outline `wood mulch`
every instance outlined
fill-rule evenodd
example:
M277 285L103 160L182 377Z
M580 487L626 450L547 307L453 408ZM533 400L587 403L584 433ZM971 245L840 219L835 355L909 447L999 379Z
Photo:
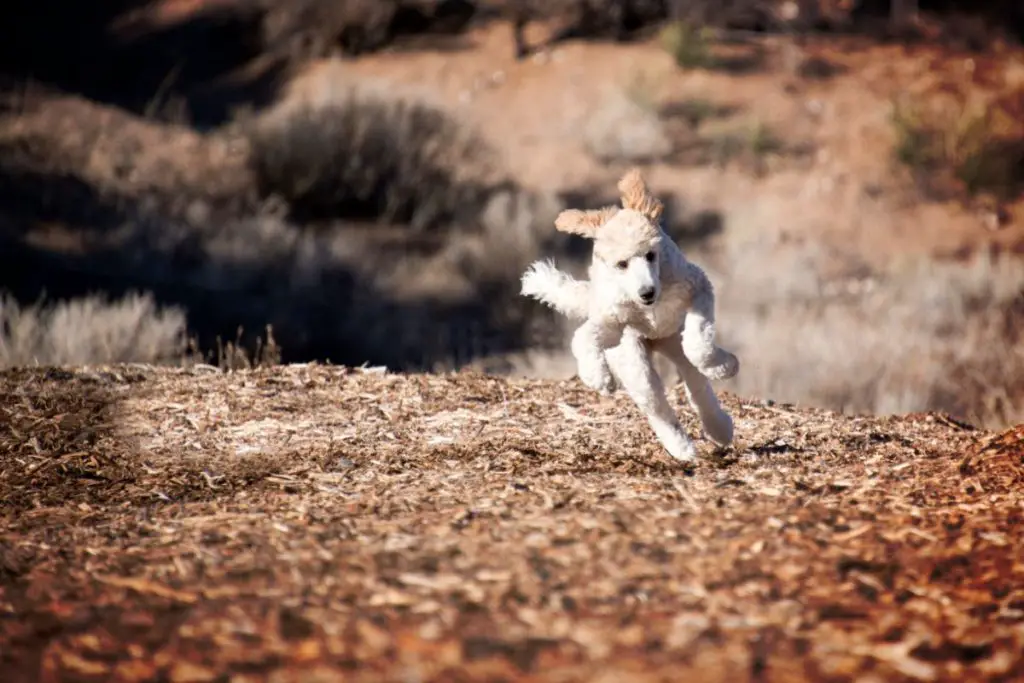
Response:
M717 453L701 440L703 461L689 473L668 460L625 395L602 398L578 383L507 380L475 374L405 375L311 365L234 372L144 367L17 370L0 374L0 667L4 681L687 681L1015 681L1024 677L1023 426L1001 434L979 431L939 415L865 418L724 397L737 423L737 447ZM673 396L694 436L699 430L678 388Z

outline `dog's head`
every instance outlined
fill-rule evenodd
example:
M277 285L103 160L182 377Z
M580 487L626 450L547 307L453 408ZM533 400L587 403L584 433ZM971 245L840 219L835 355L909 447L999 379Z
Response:
M660 295L660 251L662 246L663 234L658 225L664 207L661 201L652 195L638 169L632 169L619 181L618 188L621 195L622 207L607 207L592 211L564 210L555 221L556 228L561 231L578 235L594 240L594 268L602 282L615 283L625 297L647 306L653 305Z

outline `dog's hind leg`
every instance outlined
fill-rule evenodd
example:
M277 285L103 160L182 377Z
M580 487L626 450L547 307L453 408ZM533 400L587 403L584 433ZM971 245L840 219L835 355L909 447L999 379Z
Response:
M684 352L680 337L675 334L653 342L654 349L671 360L677 368L684 385L689 402L700 418L705 434L718 445L725 446L732 442L734 430L732 418L723 409L709 381L690 361Z
M664 386L652 363L651 349L649 343L632 330L626 329L619 345L606 351L606 357L612 371L619 383L646 416L656 436L671 456L679 461L690 462L696 458L696 448L683 429L674 410L667 399Z

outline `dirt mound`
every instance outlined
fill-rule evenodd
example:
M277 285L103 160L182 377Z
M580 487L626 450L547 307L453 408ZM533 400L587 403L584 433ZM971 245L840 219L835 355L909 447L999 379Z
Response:
M190 680L343 677L347 680L760 680L1006 680L1024 674L1022 651L1020 428L997 436L933 414L872 420L724 397L740 436L736 449L710 453L690 477L667 460L626 397L600 398L577 384L502 380L475 375L394 375L319 366L291 366L234 373L121 366L67 371L22 371L1 375L0 482L3 534L0 550L0 663L10 680ZM103 414L97 437L76 438L73 414ZM695 433L695 419L684 410L685 425Z

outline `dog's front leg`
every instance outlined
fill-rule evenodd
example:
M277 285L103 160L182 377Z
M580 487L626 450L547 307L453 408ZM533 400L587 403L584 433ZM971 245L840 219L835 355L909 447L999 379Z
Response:
M736 356L715 344L715 326L714 297L710 282L703 278L695 292L690 306L685 315L682 337L682 347L686 356L701 374L712 380L728 379L736 375L739 368L739 362Z
M572 338L571 349L577 363L578 375L585 385L606 395L615 391L615 380L609 369L606 357L606 350L618 344L622 336L622 327L617 325L603 324L589 319L577 329Z
M626 330L619 345L607 351L606 356L616 378L647 418L657 438L672 457L683 462L692 462L696 457L696 448L683 429L666 396L664 387L652 363L651 351L646 342L636 333L631 330Z

